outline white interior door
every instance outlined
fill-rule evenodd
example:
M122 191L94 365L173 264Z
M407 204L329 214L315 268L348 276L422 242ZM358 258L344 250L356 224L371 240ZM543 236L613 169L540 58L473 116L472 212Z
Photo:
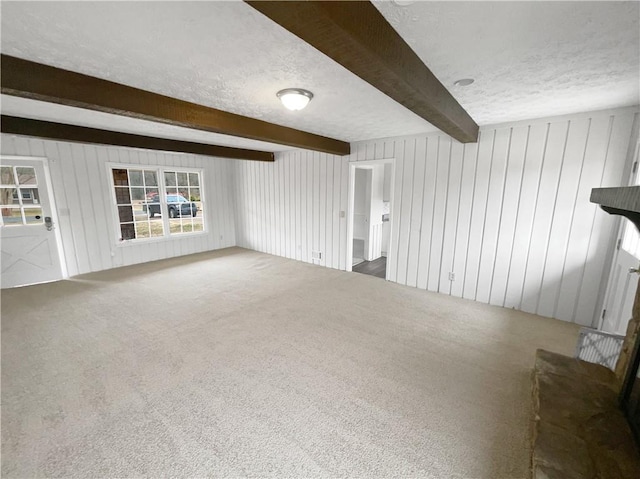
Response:
M365 252L365 259L368 261L376 260L382 256L382 237L383 211L384 165L377 165L367 172L368 177L367 186L368 211L369 221L368 246Z
M607 332L624 335L629 321L632 315L632 309L638 282L638 276L637 271L640 266L640 235L636 227L628 219L623 219L620 236L617 243L617 250L614 257L601 320L600 329ZM634 163L634 168L630 184L635 185L639 184L638 169L638 156L640 149L640 142L636 148Z
M630 252L620 246L615 257L611 273L608 296L602 317L601 330L612 333L624 335L626 332L627 325L632 315L632 308L638 283L638 275L629 270L635 270L640 266L640 261L635 255L638 251ZM635 229L635 226L629 222L624 229L629 230Z
M59 239L55 230L55 213L52 196L44 159L29 158L0 157L0 206L1 274L0 283L2 288L6 288L58 280L64 277L59 245Z

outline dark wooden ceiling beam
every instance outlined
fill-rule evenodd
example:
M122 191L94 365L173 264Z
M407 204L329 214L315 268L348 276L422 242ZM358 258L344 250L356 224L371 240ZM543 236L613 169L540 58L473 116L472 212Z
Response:
M454 138L462 142L476 142L478 137L478 126L462 107L388 22L372 3L365 1L247 1L248 4L404 106Z
M50 102L189 128L318 151L340 155L350 154L349 143L247 117L188 102L94 77L57 68L2 54L1 59L2 74L0 78L1 90L3 94Z
M216 157L273 162L274 156L273 152L260 151L220 146L170 139L166 139L78 126L11 116L0 115L0 130L5 133L76 142L140 148L154 150L189 153Z

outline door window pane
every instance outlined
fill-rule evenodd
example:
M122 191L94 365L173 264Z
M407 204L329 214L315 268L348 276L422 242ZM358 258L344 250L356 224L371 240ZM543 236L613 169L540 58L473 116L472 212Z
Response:
M40 224L44 222L39 193L37 186L37 180L34 167L28 166L0 166L0 182L5 186L0 188L0 203L2 218L2 224L6 226ZM16 179L21 188L11 187L7 186L16 184Z
M13 167L3 166L1 167L0 168L0 184L5 185L15 185L15 180L13 174Z
M24 208L25 220L25 224L44 224L44 218L43 213L41 208Z
M16 167L16 171L18 179L19 185L37 185L35 170L33 167Z
M39 194L37 188L20 188L20 193L22 200L23 205L31 205L36 204L34 205L40 204Z
M2 207L2 216L3 224L8 226L11 225L22 225L23 223L21 208L17 207Z
M0 188L0 205L19 205L19 201L17 192L17 188Z

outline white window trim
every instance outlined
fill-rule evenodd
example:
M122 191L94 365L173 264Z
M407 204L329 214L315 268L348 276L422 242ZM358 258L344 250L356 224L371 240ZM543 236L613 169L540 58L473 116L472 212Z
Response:
M209 208L207 202L204 169L178 166L166 166L143 164L134 164L111 162L106 162L105 164L109 181L111 204L111 210L112 221L115 228L115 233L114 242L117 247L127 247L142 244L154 243L180 240L181 239L200 236L208 234L209 222L204 213L204 207ZM191 232L177 234L173 234L168 233L169 229L168 217L165 215L162 216L164 228L166 233L160 237L146 238L138 238L126 240L121 240L120 219L118 213L118 206L115 191L112 169L126 169L153 170L158 173L158 187L161 207L166 208L166 187L164 184L164 171L175 171L191 173L199 173L200 183L200 196L203 207L203 231Z

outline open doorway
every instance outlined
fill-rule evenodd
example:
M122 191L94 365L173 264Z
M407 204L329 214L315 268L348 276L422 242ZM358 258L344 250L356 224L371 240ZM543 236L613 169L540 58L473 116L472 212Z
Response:
M388 261L391 239L392 210L391 203L393 196L394 159L350 162L349 205L348 232L347 244L348 259L347 270L375 276L387 279Z

